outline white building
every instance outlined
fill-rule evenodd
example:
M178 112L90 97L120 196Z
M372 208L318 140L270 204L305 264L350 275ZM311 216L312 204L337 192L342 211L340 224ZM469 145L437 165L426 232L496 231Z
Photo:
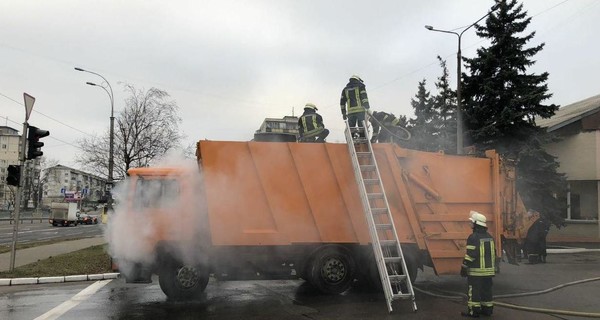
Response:
M259 129L254 133L254 141L265 141L296 142L299 135L298 117L292 116L285 116L282 118L265 118Z
M545 146L546 151L558 158L560 164L559 171L566 174L568 185L568 192L566 199L568 208L565 216L567 227L557 232L567 235L583 237L600 237L599 213L600 209L600 94L562 107L551 118L538 120L537 124L560 137L560 141Z
M96 201L101 200L104 194L106 179L75 169L60 165L56 165L45 170L43 185L43 191L42 196L44 205L48 205L54 201L62 201L66 194L73 194L77 197L91 201Z
M14 191L16 188L12 186L8 186L6 182L7 172L8 165L19 165L20 136L19 131L13 128L5 126L0 126L0 209L9 209L9 203L14 202Z

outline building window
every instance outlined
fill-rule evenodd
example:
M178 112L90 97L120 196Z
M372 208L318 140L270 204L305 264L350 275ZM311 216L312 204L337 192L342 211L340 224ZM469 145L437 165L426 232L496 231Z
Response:
M598 181L592 180L586 180L584 181L569 181L568 198L567 220L598 220Z

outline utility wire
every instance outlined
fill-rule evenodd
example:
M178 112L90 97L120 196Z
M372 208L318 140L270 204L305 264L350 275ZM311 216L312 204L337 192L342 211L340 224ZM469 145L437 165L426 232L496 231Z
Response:
M89 133L83 131L52 117L45 114L34 109L32 111L43 116L56 122L67 127L77 131L86 135L89 135ZM14 102L19 105L24 106L24 104L0 92L0 96L2 96L9 100Z
M82 148L74 144L55 137L51 135L50 134L49 138L61 142L66 145L69 145L78 149L83 150ZM1 117L3 118L7 121L19 125L22 124L18 122L10 119L11 118L5 117ZM56 146L55 146L53 147L58 147Z

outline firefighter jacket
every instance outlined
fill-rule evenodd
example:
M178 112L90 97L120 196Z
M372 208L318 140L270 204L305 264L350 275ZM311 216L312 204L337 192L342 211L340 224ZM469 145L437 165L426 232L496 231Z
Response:
M347 85L342 91L340 100L340 104L341 110L343 115L348 114L352 114L356 113L363 112L370 108L366 90L364 83L356 79L351 78Z
M303 115L299 118L298 122L299 128L299 133L300 137L308 138L309 137L314 137L320 133L324 130L324 126L322 117L312 109L305 109Z
M389 127L397 126L399 124L400 120L401 119L396 118L394 115L383 112L374 112L373 116L374 120L370 120L373 126L373 131L374 133L378 133L380 128L380 126Z
M467 268L467 275L480 277L495 276L495 248L494 241L492 237L485 228L476 226L472 234L467 239L466 253L463 262L463 268Z

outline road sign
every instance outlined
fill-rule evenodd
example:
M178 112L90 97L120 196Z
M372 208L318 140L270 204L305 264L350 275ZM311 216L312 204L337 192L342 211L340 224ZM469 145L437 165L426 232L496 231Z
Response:
M26 93L24 93L24 97L26 112L26 122L29 118L36 98Z

